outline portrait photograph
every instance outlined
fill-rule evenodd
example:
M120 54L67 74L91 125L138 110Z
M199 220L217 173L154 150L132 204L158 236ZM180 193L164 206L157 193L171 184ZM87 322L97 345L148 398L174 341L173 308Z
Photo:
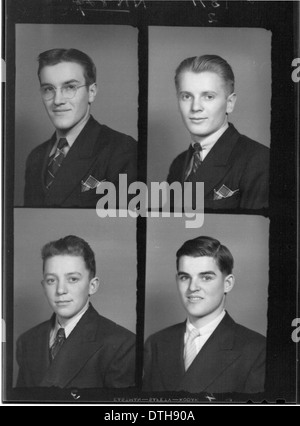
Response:
M243 209L258 210L268 207L269 177L269 150L271 143L270 125L271 121L271 31L255 28L190 28L184 27L149 27L149 86L148 121L148 181L165 181L169 183L204 182L204 204L207 209Z
M16 27L15 145L15 206L38 207L95 207L96 202L95 187L105 180L116 182L118 173L128 173L128 181L136 179L136 148L138 116L138 82L137 29L127 26L89 25L19 24ZM73 143L54 184L49 190L47 178L47 167L53 154L55 145L52 135L74 124L78 126L83 122L84 127L75 141L67 141ZM70 81L80 86L72 99L66 98L60 94L59 98L44 99L40 91L42 87L47 90L46 83L57 86ZM87 88L81 86L86 82L79 66L89 58L93 61L96 71L90 82L90 99L81 99ZM88 107L93 120L84 125L85 111ZM106 146L101 146L100 141L114 151L114 158ZM40 61L40 71L38 76L39 63L38 56L44 54ZM89 57L80 59L80 52ZM87 185L80 187L80 181ZM76 49L75 53L67 50ZM78 68L79 78L75 73Z
M98 218L95 212L91 211L51 209L15 209L14 296L14 362L13 367L14 385L20 388L51 387L66 388L70 387L85 388L124 388L134 386L135 349L134 338L136 331L136 220L131 218L126 219ZM35 329L40 324L46 324L53 316L53 310L60 320L64 320L67 324L83 310L89 298L92 308L81 318L87 320L87 314L91 317L87 325L79 322L66 340L74 347L59 355L55 360L58 364L50 363L48 359L49 327ZM81 240L91 248L95 259L95 270L90 278L85 278L88 261L84 251L80 250ZM86 293L79 294L83 279L90 281L96 277L97 281L88 298ZM118 335L123 343L131 343L114 367L113 361L116 356L113 351L122 353L122 345L118 345ZM105 339L109 339L107 344L112 354L105 354ZM20 378L20 370L16 361L17 358L25 373ZM85 364L86 368L91 363L90 370L80 373ZM17 340L24 334L22 351L20 339L17 347ZM118 376L118 368L124 369L124 381L120 372ZM97 347L97 335L103 346ZM126 359L126 353L131 353L132 359ZM115 335L116 341L109 342ZM124 367L133 369L130 373ZM99 331L93 335L94 328ZM45 246L53 242L52 247ZM59 241L67 237L67 241ZM110 332L112 336L104 334ZM108 371L101 372L103 368ZM60 288L65 284L66 288Z
M150 392L175 391L180 395L185 391L196 395L202 392L218 401L226 399L224 394L254 394L264 391L266 354L267 319L269 271L269 219L257 216L248 216L222 215L221 221L218 215L206 214L204 225L199 230L186 230L180 219L152 219L148 221L146 284L145 337L144 390ZM199 333L198 341L194 340L194 347L189 348L189 335L193 329Z

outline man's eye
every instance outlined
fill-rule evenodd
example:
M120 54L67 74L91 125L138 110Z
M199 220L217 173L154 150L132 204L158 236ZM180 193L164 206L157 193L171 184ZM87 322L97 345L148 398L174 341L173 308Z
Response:
M76 277L70 277L69 279L69 283L73 284L78 282L79 279Z
M182 281L186 281L190 278L189 277L182 275L183 276L179 276L179 280Z
M47 285L51 285L55 284L56 280L53 278L48 278L47 280L46 278L46 283Z
M211 281L213 278L213 276L209 275L205 275L203 276L202 277L202 281Z
M192 99L190 98L192 97L188 94L182 94L181 97L182 100L185 101Z
M216 97L213 95L212 95L209 94L204 97L208 100L212 100Z
M70 84L66 85L62 88L67 91L71 91L76 90L76 85L74 84Z
M47 87L44 87L43 89L44 93L53 93L55 91L53 87L51 86Z

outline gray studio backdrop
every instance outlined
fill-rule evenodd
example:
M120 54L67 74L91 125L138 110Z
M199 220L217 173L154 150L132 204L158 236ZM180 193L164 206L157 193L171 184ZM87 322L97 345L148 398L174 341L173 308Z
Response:
M46 243L71 234L84 238L90 245L95 252L97 269L97 276L99 276L101 285L97 293L90 300L99 313L130 330L135 333L136 329L136 281L137 275L136 262L136 220L131 218L98 218L94 210L34 209L15 209L14 250L14 341L25 331L51 317L52 312L45 298L41 284L42 274L41 248ZM16 378L17 369L15 362L14 377Z
M207 54L216 54L225 58L232 66L236 79L236 85L237 101L234 112L229 116L230 121L234 124L239 132L265 145L270 146L271 85L271 32L263 29L251 28L223 28L149 27L149 90L148 113L148 182L166 180L169 168L174 158L189 147L190 137L182 122L178 109L174 81L175 70L182 60L189 57Z
M138 67L137 42L138 30L129 26L99 25L70 25L38 24L17 24L16 29L16 82L15 105L15 206L23 206L24 176L26 158L32 149L46 140L53 134L54 129L47 115L41 100L37 75L37 56L43 51L54 48L76 48L90 55L97 67L98 94L92 106L92 113L96 120L137 139Z
M236 277L236 285L227 297L227 309L233 319L245 326L266 335L267 325L267 299L269 263L268 243L269 239L269 220L261 216L213 215L206 214L204 224L201 229L185 229L184 218L172 218L148 219L147 232L146 303L145 326L145 338L154 333L169 326L185 320L186 315L179 298L175 279L176 269L176 252L186 240L202 235L214 237L229 248L233 255L235 262L234 273Z

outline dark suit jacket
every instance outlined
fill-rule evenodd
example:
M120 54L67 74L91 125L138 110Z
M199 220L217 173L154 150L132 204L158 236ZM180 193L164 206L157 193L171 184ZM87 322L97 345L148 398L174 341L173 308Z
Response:
M121 327L109 320L99 315L91 305L83 316L62 347L51 365L49 358L49 336L55 317L28 331L19 338L17 344L17 359L19 366L19 373L16 387L48 387L71 388L122 388L134 386L135 378L135 335L129 331Z
M204 194L205 208L212 209L259 209L268 207L269 171L269 149L263 145L258 143L239 133L231 123L228 128L213 147L206 157L194 176L190 181L197 182L204 182ZM180 181L183 185L186 170L193 154L193 149L191 146L189 149L178 156L172 163L167 180L169 184ZM239 191L230 197L218 200L214 200L214 190L218 191L224 183L232 191Z
M115 131L99 123L91 116L86 125L77 138L66 157L49 190L45 186L45 177L50 153L56 138L55 133L51 139L36 147L29 155L26 166L24 203L26 207L95 207L101 195L97 194L95 189L86 192L82 192L81 184L91 175L100 182L104 180L114 183L118 187L119 174L127 174L128 185L136 180L137 170L137 149L136 142L131 137Z
M185 391L193 393L207 392L212 393L256 393L264 390L265 368L265 337L238 324L227 314L205 344L186 373L185 373L183 356L184 350L184 334L186 330L186 323L178 324L157 333L150 337L146 343L144 387L144 391Z

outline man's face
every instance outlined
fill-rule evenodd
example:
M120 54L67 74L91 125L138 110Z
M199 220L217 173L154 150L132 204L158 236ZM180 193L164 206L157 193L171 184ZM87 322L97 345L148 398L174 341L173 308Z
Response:
M179 82L178 98L179 108L183 121L187 129L191 134L194 141L201 141L201 139L214 133L222 127L226 120L226 113L232 112L234 108L236 98L235 94L229 95L225 83L216 73L208 72L195 73L190 71L185 71L180 75Z
M90 272L86 267L85 261L82 256L62 255L57 255L47 259L45 262L43 279L42 283L46 297L51 307L58 317L62 325L79 313L83 309L87 302L90 295L94 294L98 290L99 282L97 278L90 279Z
M83 67L79 64L74 62L62 62L55 65L47 66L43 67L40 73L40 83L42 87L52 86L57 89L54 98L49 100L42 99L47 112L55 128L65 133L84 120L89 115L90 105L94 100L97 93L96 84L93 84L88 87L82 85L86 84ZM78 89L74 98L70 99L65 99L60 90L61 87L67 84L71 84L77 86L83 86Z
M233 275L225 276L219 269L215 260L211 257L198 257L182 256L179 261L179 266L177 276L177 283L181 300L192 324L196 326L201 327L207 324L218 316L224 308L225 300L225 294L231 290L234 284L234 279Z

